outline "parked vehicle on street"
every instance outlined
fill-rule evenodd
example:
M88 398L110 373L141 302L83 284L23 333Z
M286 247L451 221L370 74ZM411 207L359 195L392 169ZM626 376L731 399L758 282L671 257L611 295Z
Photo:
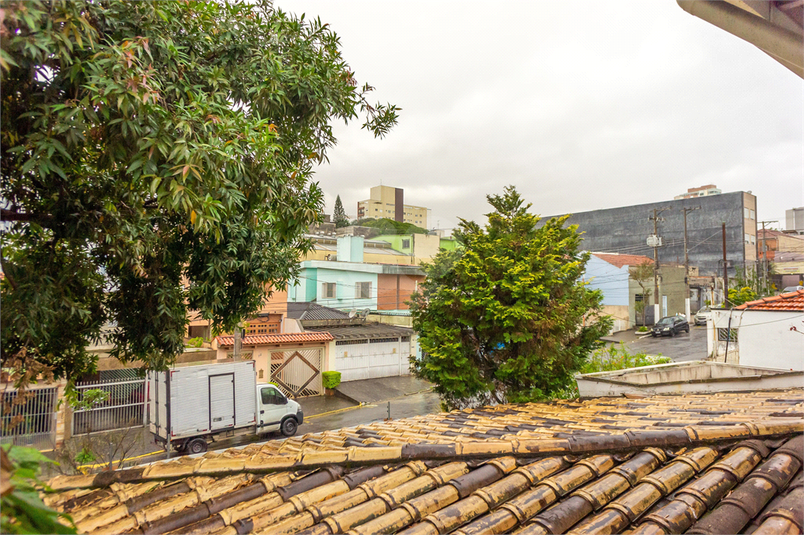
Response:
M209 443L219 439L248 434L261 434L279 430L286 436L293 436L303 421L303 411L298 403L287 398L274 384L257 384L254 360L237 362L179 367L163 372L147 372L147 392L149 423L149 430L153 434L155 443L165 448L187 453L200 453L206 451Z
M694 317L694 321L695 325L707 325L707 322L712 318L712 314L711 310L707 305L699 310Z
M662 336L673 336L683 331L689 333L690 329L689 324L684 316L669 316L661 319L653 326L651 333L653 337Z
M804 290L804 286L800 285L796 285L798 286L789 286L784 288L782 293L794 292L800 290Z

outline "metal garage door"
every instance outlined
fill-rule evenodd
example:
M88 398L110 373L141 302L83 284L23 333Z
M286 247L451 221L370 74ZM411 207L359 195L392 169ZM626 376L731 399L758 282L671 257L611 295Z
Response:
M336 370L342 372L341 381L348 381L382 377L398 376L409 374L409 365L410 343L407 336L402 342L399 338L389 338L370 340L346 340L336 342L336 357L335 362Z

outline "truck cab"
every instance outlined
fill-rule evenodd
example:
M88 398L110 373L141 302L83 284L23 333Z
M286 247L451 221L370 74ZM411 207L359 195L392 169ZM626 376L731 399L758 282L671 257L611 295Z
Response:
M301 407L296 401L288 399L277 386L270 384L256 384L257 396L258 421L257 430L259 434L280 430L284 436L293 436L298 428L303 422L303 412Z

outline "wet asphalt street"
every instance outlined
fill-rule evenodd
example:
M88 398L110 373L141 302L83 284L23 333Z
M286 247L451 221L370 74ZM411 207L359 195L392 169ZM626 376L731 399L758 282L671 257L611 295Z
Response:
M683 333L670 337L660 337L654 338L649 335L626 343L630 353L643 352L649 355L660 355L670 357L673 361L678 362L707 359L706 326L690 326L690 333Z

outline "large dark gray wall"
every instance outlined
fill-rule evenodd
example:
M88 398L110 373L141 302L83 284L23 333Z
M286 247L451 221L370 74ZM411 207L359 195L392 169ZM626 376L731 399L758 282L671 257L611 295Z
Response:
M665 220L658 222L658 235L663 238L663 247L659 247L659 261L683 264L684 260L684 225L682 208L702 207L687 213L688 246L690 266L699 268L701 275L722 274L722 241L721 224L726 223L727 258L731 264L730 275L734 274L734 267L744 268L745 256L743 205L743 192L736 192L698 198L676 200L571 214L568 224L576 224L583 233L583 248L590 251L600 252L643 255L653 258L653 248L646 245L647 237L653 233L653 223L650 219L654 209L670 208L658 215Z

